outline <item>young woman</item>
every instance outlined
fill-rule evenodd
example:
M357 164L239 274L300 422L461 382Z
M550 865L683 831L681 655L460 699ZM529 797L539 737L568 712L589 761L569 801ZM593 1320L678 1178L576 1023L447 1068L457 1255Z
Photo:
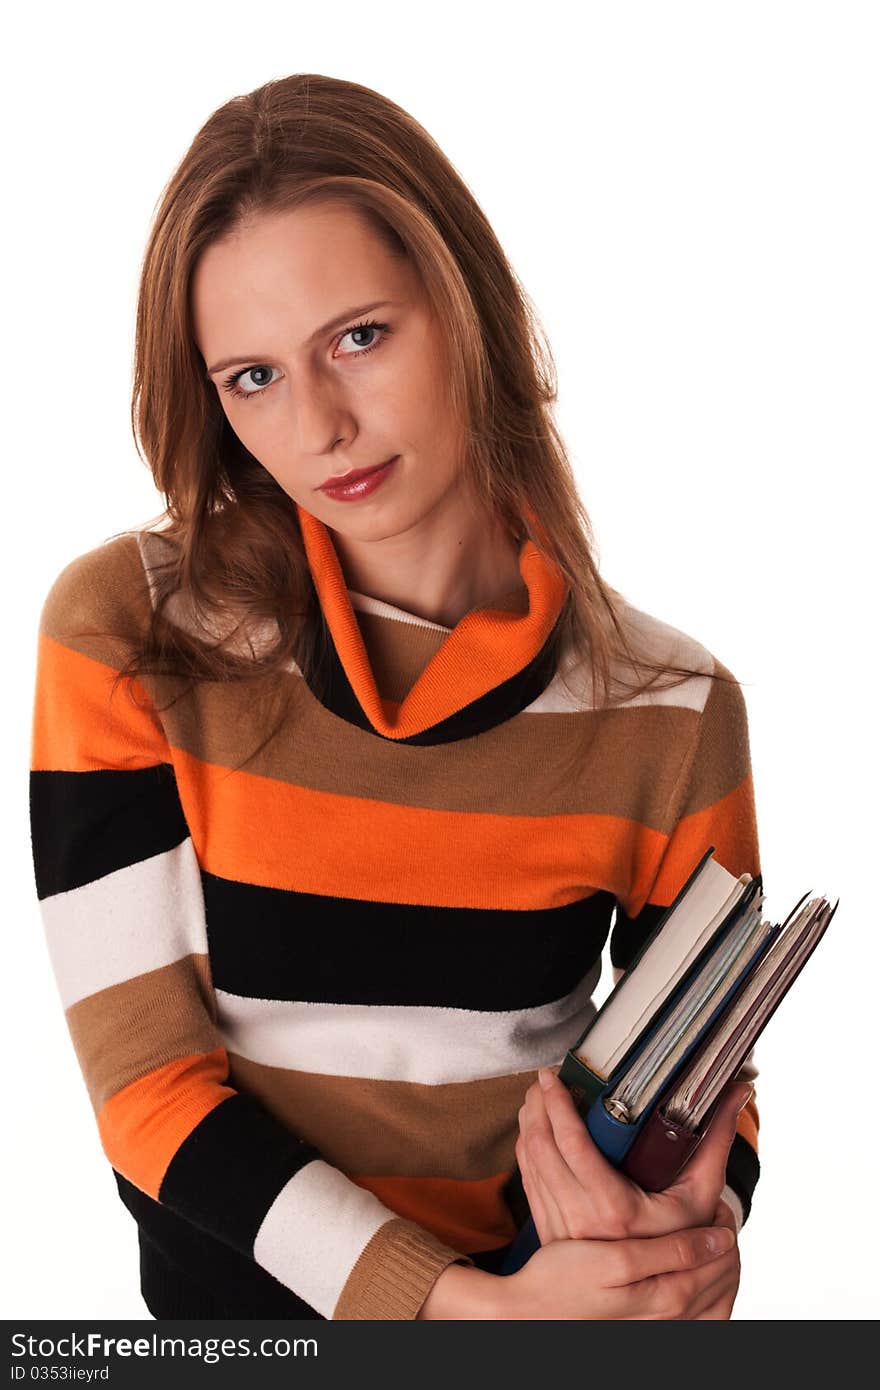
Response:
M431 138L406 112L368 88L318 75L294 75L226 103L202 127L163 194L144 259L137 312L133 427L166 505L161 524L129 530L70 562L51 585L41 616L33 734L31 812L37 893L67 1021L120 1197L137 1222L142 1296L154 1317L469 1318L729 1318L739 1279L737 1238L758 1178L756 1107L733 1085L697 1155L672 1189L645 1195L596 1151L554 1069L591 1018L605 940L618 976L710 843L731 873L760 872L744 697L732 673L697 641L632 606L598 574L588 519L551 414L554 372L526 298L475 200ZM517 1228L510 1181L518 1166L543 1245L516 1275L498 1273Z

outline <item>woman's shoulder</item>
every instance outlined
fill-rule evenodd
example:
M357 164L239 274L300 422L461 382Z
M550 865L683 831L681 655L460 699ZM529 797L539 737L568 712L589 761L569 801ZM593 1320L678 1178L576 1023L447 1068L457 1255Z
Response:
M610 608L603 625L608 642L609 684L604 699L615 709L627 709L635 706L666 705L702 712L715 685L725 684L734 702L740 694L734 674L700 638L641 606L606 584ZM540 708L595 710L589 671L595 657L571 640L562 653L556 679Z
M147 533L135 529L119 533L66 562L51 582L42 604L39 626L43 634L65 642L79 635L111 634L116 637L131 638L142 631L150 615L151 597L142 548L142 537Z
M640 656L654 662L691 668L698 674L712 674L719 660L705 643L692 634L655 613L634 604L618 591L612 590L610 595L616 614L628 641Z
M279 632L275 619L255 618L223 603L206 611L179 582L180 542L161 531L135 528L118 534L70 560L56 576L45 598L40 619L41 632L86 651L81 639L99 633L138 645L146 632L161 596L162 619L198 644L205 644L212 648L221 643L230 654L252 660L274 645ZM89 654L100 655L97 649Z
M684 680L678 671L672 671L677 684L659 682L656 689L651 688L626 703L668 706L688 710L708 718L710 723L733 730L745 728L747 723L746 699L741 684L731 668L704 642L689 632L649 611L632 604L616 591L612 591L615 609L628 640L637 656L667 669L679 668L690 673ZM616 666L632 679L632 667L621 660Z

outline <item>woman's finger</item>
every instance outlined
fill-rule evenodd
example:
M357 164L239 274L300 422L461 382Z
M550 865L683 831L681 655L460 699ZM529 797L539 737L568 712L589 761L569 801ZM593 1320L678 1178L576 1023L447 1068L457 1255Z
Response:
M640 1319L683 1320L694 1320L700 1313L720 1302L729 1293L732 1283L736 1280L735 1268L730 1255L723 1255L706 1265L693 1270L686 1269L647 1279L639 1286L634 1286L633 1293L638 1311L634 1316Z
M625 1191L633 1185L619 1173L597 1146L585 1124L566 1085L552 1072L540 1069L547 1081L546 1087L537 1086L538 1095L542 1098L559 1150L564 1156L569 1167L585 1186L597 1179Z
M739 1285L740 1273L738 1252L734 1251L731 1255L729 1267L722 1275L702 1292L687 1315L689 1320L714 1320L729 1318Z
M634 1316L640 1318L671 1320L689 1320L719 1300L737 1277L738 1263L738 1251L732 1249L705 1259L702 1263L657 1273L633 1285Z
M550 1079L546 1089L536 1085L536 1096L531 1102L531 1113L539 1133L548 1127L556 1160L548 1153L546 1177L552 1182L559 1199L580 1217L578 1235L599 1238L622 1235L647 1201L640 1188L616 1169L595 1144L566 1086L553 1073L547 1073Z
M699 1292L693 1300L690 1307L684 1315L687 1320L697 1320L709 1309L726 1301L731 1302L739 1281L739 1259L736 1251L731 1251L730 1256L726 1256L718 1262L723 1267L717 1277L709 1281Z
M661 1192L644 1194L644 1200L632 1222L631 1232L636 1235L718 1222L718 1202L726 1177L727 1160L735 1131L738 1113L736 1093L744 1088L741 1082L725 1088L706 1133L694 1154L673 1183Z
M642 1238L628 1238L607 1242L609 1265L608 1286L634 1285L637 1301L650 1301L654 1296L660 1281L655 1277L682 1273L701 1284L713 1282L720 1270L703 1270L707 1266L728 1254L733 1247L732 1233L725 1228L704 1227L690 1230L684 1230L661 1236Z
M516 1154L523 1181L523 1185L541 1245L555 1239L563 1239L568 1237L567 1225L556 1201L537 1171L528 1154L522 1132L524 1110L520 1110L521 1133L516 1146Z
M528 1092L521 1113L521 1134L535 1180L540 1183L542 1193L559 1214L565 1234L571 1238L603 1237L615 1233L604 1230L601 1199L597 1205L595 1191L585 1189L569 1168L559 1151L540 1088L536 1084Z
M726 1179L726 1167L729 1153L736 1131L738 1116L753 1092L753 1087L744 1088L743 1083L728 1083L707 1131L694 1154L676 1181L668 1191L670 1196L683 1199L698 1212L714 1207Z
M723 1293L715 1303L696 1315L695 1320L730 1320L737 1290L732 1289L728 1292Z
M548 1216L544 1199L539 1190L521 1138L517 1141L515 1152L523 1187L533 1221L541 1244L546 1244L553 1236L553 1227Z

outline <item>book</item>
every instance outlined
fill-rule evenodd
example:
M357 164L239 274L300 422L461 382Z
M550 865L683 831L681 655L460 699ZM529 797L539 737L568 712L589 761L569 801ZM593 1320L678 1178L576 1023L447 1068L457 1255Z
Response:
M734 1078L781 1001L815 949L837 909L824 897L803 896L781 925L764 920L762 876L734 876L713 858L715 846L709 846L581 1037L567 1053L557 1074L567 1087L593 1141L609 1161L647 1191L660 1191L671 1184L691 1157L709 1128L726 1083ZM505 1193L516 1217L524 1223L501 1270L505 1275L520 1268L540 1244L517 1170Z

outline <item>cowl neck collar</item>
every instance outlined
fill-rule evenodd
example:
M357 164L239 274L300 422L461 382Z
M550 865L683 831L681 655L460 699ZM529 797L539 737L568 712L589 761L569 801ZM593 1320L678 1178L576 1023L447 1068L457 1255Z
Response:
M528 594L528 610L520 613L492 607L475 608L463 616L444 639L400 704L381 698L338 555L328 526L296 503L309 569L328 633L324 678L315 694L333 713L383 738L404 743L439 743L472 736L511 718L540 695L555 674L557 623L569 588L560 568L527 537L521 544L518 567ZM416 622L423 621L401 609L393 611Z

